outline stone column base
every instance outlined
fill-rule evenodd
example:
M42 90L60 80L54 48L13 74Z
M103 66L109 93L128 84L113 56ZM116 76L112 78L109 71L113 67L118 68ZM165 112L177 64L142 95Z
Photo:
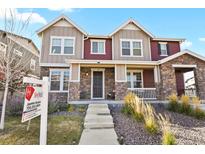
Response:
M80 100L80 82L70 82L69 85L69 100L71 101L75 101Z
M115 82L115 100L123 100L126 95L128 91L128 90L127 87L128 89L127 82Z

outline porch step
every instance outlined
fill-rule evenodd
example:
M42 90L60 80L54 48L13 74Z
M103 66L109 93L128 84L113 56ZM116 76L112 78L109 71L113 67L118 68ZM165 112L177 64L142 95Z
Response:
M88 108L87 110L87 114L101 115L106 115L110 114L110 112L108 108Z
M85 117L85 123L113 123L113 119L111 115L105 115L107 116L102 115L104 116L98 115L99 116L93 115L89 115Z
M89 104L89 109L96 109L96 108L100 109L98 108L103 109L101 108L105 109L109 107L108 106L107 104Z
M87 123L84 123L84 128L87 129L103 129L110 128L114 128L114 126L113 122L108 122L110 123L106 122L102 122L98 123L94 122L91 123L91 122Z

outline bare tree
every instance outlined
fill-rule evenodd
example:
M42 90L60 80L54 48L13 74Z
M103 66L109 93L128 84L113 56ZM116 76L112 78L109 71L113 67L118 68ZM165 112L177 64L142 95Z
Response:
M17 44L19 38L18 35L21 36L27 29L29 24L30 18L32 14L26 20L22 20L16 17L15 12L10 9L9 10L5 10L4 29L1 34L0 39L6 46L1 46L0 49L0 75L1 73L3 77L2 79L0 78L1 83L3 83L4 87L4 93L2 105L2 111L1 116L0 129L4 129L4 123L6 107L7 100L9 89L9 87L13 86L16 83L20 83L23 77L26 73L30 67L30 60L32 56L32 55L27 53L22 49L21 45ZM22 51L23 55L19 56L17 51ZM19 89L17 88L19 84L17 84L16 90Z

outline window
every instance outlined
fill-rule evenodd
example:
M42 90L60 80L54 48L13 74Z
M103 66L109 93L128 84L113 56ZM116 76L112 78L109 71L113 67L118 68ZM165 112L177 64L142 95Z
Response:
M105 41L103 40L91 40L91 53L94 54L105 54Z
M33 59L31 59L30 65L30 69L33 70L35 70L36 61Z
M160 45L160 52L161 56L167 56L168 55L167 52L167 43L163 42L164 43L159 43Z
M15 54L20 57L24 56L23 55L23 53L21 51L14 49L14 54Z
M51 52L49 53L54 54L73 55L74 53L74 46L75 38L73 37L51 37Z
M7 45L2 42L0 42L0 52L6 52L6 49Z
M65 70L64 69L61 69L57 70L50 70L50 91L68 91L69 77L69 69Z
M142 71L129 70L127 73L127 78L128 88L142 88L143 86Z
M124 56L142 56L142 40L130 40L122 39L121 42L121 55Z

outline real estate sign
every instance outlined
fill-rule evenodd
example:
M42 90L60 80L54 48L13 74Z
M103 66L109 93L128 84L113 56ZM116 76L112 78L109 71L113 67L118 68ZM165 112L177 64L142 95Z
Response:
M25 122L34 118L40 115L41 115L41 104L43 95L42 91L42 87L27 86L26 89L25 99L23 111L22 118L22 122Z

